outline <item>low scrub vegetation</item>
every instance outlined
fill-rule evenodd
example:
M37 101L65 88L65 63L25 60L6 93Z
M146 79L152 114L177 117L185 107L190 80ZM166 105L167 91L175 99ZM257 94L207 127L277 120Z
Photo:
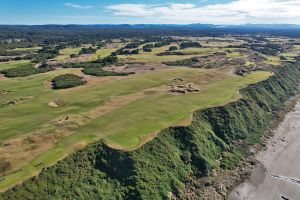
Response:
M126 76L131 74L133 73L121 73L109 71L106 71L99 67L90 67L83 69L82 72L88 75L99 76Z
M64 68L82 68L97 67L102 67L103 65L102 63L98 63L86 62L82 62L80 63L67 63L62 66Z
M165 62L163 63L169 66L192 66L196 63L199 62L199 58L196 57L192 57L194 58L181 60L170 62Z
M93 54L97 52L97 49L95 49L91 47L87 48L82 48L80 52L79 51L79 55L84 54Z
M154 47L158 48L164 46L170 45L171 43L171 41L167 40L166 41L160 42L154 44Z
M131 49L134 49L139 47L140 43L130 43L128 44L123 48Z
M152 48L154 48L154 45L152 44L147 44L143 46L143 51L148 52L152 52Z
M115 53L117 55L123 55L138 54L139 53L139 49L130 50L122 48L122 49L117 50Z
M53 69L48 67L46 68L37 68L33 66L23 66L25 67L20 67L9 69L5 69L1 71L0 72L6 77L12 78L13 77L20 77L29 76L35 74L48 72L53 70Z
M178 47L176 46L170 46L169 49L169 51L173 51L178 50Z
M72 74L63 74L65 75L60 75L56 77L52 80L52 83L53 89L62 89L75 87L80 85L84 85L86 82L83 78L83 77Z
M157 56L163 56L176 55L180 55L178 56L182 55L186 55L188 53L177 51L166 51L164 52L158 53Z
M182 42L180 45L180 49L190 48L194 47L192 48L201 48L202 46L197 42Z

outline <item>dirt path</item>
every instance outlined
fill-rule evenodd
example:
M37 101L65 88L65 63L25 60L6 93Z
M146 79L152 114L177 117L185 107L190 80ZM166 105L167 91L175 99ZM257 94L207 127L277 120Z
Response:
M274 132L274 137L270 139L265 150L261 152L257 155L257 158L260 163L253 169L250 179L241 184L229 195L228 200L278 200L282 199L287 200L295 200L300 199L300 101L299 99L294 110L287 114L284 120Z
M7 79L4 75L0 74L0 81L3 80Z

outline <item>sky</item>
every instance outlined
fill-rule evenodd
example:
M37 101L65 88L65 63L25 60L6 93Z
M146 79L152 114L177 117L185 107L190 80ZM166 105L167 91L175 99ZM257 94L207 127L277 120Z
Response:
M156 0L141 0L137 1L129 0L0 0L0 24L189 24L193 23L214 24L244 24L248 23L257 24L285 24L300 24L300 0L172 0L168 1Z

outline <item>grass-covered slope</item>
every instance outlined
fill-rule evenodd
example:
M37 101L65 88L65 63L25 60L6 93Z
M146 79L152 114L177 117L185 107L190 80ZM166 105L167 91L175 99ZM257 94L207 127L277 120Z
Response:
M244 153L235 141L243 139L250 144L257 141L268 126L272 111L279 108L296 88L300 75L299 67L288 66L276 69L276 75L262 82L249 86L241 91L244 98L236 102L220 107L205 109L194 113L193 121L190 126L165 129L154 139L136 150L126 152L112 149L101 143L90 145L68 157L54 166L46 169L38 176L13 189L1 194L0 199L47 199L166 199L170 192L176 192L177 188L182 187L187 177L192 173L201 176L207 175L211 168L220 167L232 168Z

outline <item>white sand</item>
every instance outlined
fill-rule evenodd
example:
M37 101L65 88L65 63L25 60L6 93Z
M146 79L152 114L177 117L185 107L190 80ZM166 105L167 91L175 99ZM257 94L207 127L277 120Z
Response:
M230 193L228 200L277 200L283 199L296 200L300 200L300 101L299 99L294 110L287 114L284 120L274 132L274 137L269 140L266 150L259 153L257 158L260 163L253 170L250 179L241 184Z

